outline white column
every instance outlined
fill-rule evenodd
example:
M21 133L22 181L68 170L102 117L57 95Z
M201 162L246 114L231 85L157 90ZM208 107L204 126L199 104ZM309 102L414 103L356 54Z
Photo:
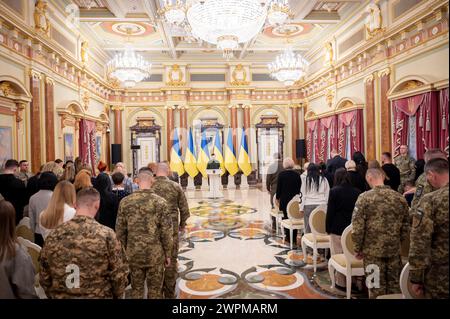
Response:
M227 188L228 190L232 189L236 189L236 186L234 180L234 176L228 175L228 179Z
M247 180L247 176L244 175L246 174L242 174L241 176L241 180L240 189L249 189L248 181Z
M204 191L208 191L209 189L208 180L207 176L206 178L204 177L203 176L202 181L201 190Z

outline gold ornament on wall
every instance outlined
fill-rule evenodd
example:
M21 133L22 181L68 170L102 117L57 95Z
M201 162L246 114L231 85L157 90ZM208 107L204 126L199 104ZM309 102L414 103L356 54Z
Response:
M374 3L370 3L366 8L366 12L368 13L365 24L366 35L366 39L369 39L375 36L383 31L382 26L382 18L381 11L378 5Z
M88 47L88 41L83 41L81 44L81 50L80 55L82 63L87 63L89 58Z
M183 81L184 74L178 64L174 64L169 71L168 74L169 81L165 84L167 85L170 86L183 86L187 84L185 83L187 82Z
M232 73L232 80L231 85L236 86L242 86L249 85L249 83L247 80L247 73L245 69L242 64L237 64Z
M2 93L4 97L8 97L11 93L14 93L13 89L11 88L10 83L6 82L2 82L0 85L0 90Z
M331 42L327 42L325 45L325 52L324 65L327 66L333 66L334 56L333 46Z
M87 111L89 107L90 97L90 92L86 90L84 92L83 90L82 97L82 102L83 102L82 104L85 110L86 111Z
M330 108L332 107L335 93L333 90L328 90L325 97L326 97L326 100L327 104Z
M43 32L45 35L49 36L51 27L49 19L47 9L48 11L48 5L46 1L41 0L37 0L35 4L35 8L33 16L34 16L35 30L39 32Z

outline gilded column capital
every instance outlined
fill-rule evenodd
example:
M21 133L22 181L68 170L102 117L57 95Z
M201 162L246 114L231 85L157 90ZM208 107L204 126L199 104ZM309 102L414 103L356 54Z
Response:
M45 78L45 82L46 84L54 86L55 82L54 79L51 78L47 76Z
M116 111L124 111L125 108L122 106L113 106L112 105L111 110Z
M367 76L364 79L364 83L367 84L371 84L374 80L375 76L374 78L374 74L371 74Z
M29 69L28 74L29 75L31 79L36 80L41 80L42 78L42 74L39 72L35 70L31 69Z
M391 69L388 67L378 72L378 77L383 78L381 77L388 76L389 76L391 72Z

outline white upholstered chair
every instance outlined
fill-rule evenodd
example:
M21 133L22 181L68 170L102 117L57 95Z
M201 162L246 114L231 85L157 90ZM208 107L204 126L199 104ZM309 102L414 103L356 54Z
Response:
M416 299L411 289L411 284L409 279L410 267L409 263L407 263L403 268L401 272L399 282L400 286L401 294L393 294L378 296L377 299Z
M276 208L272 209L269 215L275 219L276 227L276 233L277 235L281 233L281 223L283 216L283 212L278 210L277 206Z
M335 289L335 270L342 274L346 277L346 296L349 300L351 296L352 276L365 276L363 262L364 261L356 259L354 255L355 255L353 243L351 236L352 232L352 225L347 226L341 236L341 242L343 253L339 254L332 255L328 263L328 267L331 280L332 283L331 288Z
M300 212L300 207L298 197L294 197L287 205L287 211L288 219L281 220L281 226L283 238L285 235L285 228L289 230L290 236L290 249L293 250L293 231L296 230L300 231L304 229L304 222L303 213Z
M29 217L24 217L19 223L16 227L16 235L17 237L21 237L28 240L33 243L34 243L34 233L31 228L31 222Z
M326 232L326 226L325 222L326 218L326 205L321 205L312 211L311 215L309 217L309 224L311 229L311 233L304 234L302 237L301 244L305 264L307 261L307 257L306 248L309 247L313 249L313 261L314 273L316 273L317 267L318 249L330 249L330 236Z
M27 249L27 251L31 257L35 271L36 275L35 276L35 289L37 296L41 299L45 299L47 298L43 289L40 285L39 282L39 272L40 268L39 261L39 257L41 249L41 247L25 238L19 237L18 236L17 240L19 243Z

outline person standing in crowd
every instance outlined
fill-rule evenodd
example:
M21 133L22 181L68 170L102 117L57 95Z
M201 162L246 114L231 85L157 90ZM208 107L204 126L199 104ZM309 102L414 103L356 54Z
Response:
M80 170L75 177L74 184L75 189L77 193L82 189L92 187L92 184L91 175L90 171L86 170L82 169L84 170Z
M328 160L326 164L327 172L333 176L334 178L334 174L337 169L341 168L345 168L346 159L342 158L339 154L336 149L332 149L330 153L331 159Z
M361 174L356 171L356 163L352 160L350 160L346 162L345 167L348 173L349 179L352 186L358 189L361 193L366 191L368 187L367 186L365 180L366 179L361 176Z
M106 172L108 167L107 164L102 161L99 161L98 166L97 164L97 168L99 172L100 173L104 173Z
M33 175L29 170L29 162L26 160L21 160L19 163L19 170L16 174L16 177L20 179L20 180L24 182L25 186L27 185L28 181Z
M266 182L266 188L268 192L270 195L270 200L271 208L273 209L275 208L274 201L274 196L276 195L277 187L278 176L279 174L283 169L283 164L280 158L279 153L274 153L274 162L270 164L267 171Z
M39 225L44 241L50 232L59 225L70 220L74 217L76 212L75 208L76 196L75 187L68 181L61 181L56 186L46 209L40 214Z
M125 177L122 173L118 172L117 172L113 174L112 173L111 178L113 182L112 191L117 197L119 201L119 202L124 198L129 195L130 195L130 193L126 191L123 184Z
M38 179L39 179L41 173L43 173L43 169L45 168L45 164L43 165L41 165L39 170L36 174L29 178L26 186L27 196L28 199L33 195L39 191L38 183Z
M111 228L111 229L115 229L116 222L119 203L119 198L110 190L112 189L111 184L110 177L105 173L100 173L95 179L94 187L100 194L100 207L96 218L101 224Z
M356 170L361 176L364 181L366 177L366 173L368 169L368 164L362 152L358 151L357 151L353 153L352 159L356 165ZM370 189L369 188L369 185L366 184L366 190Z
M323 162L322 161L319 165L320 174L324 177L325 177L328 182L330 188L333 187L334 179L334 175L329 172L328 172L326 164Z
M71 183L74 183L75 177L75 169L73 165L74 164L67 164L66 166L65 164L64 172L62 178L62 180L67 181Z
M125 191L129 193L129 194L133 193L133 191L137 189L137 185L134 184L132 178L128 177L125 165L123 162L119 162L115 164L115 165L113 173L119 172L123 174L124 175L124 179L123 183Z
M178 273L177 270L177 263L179 244L179 232L184 234L187 219L188 219L190 215L188 203L185 195L180 185L168 178L170 172L169 165L163 162L158 164L156 170L156 175L155 180L151 188L155 193L166 200L167 206L172 219L173 230L172 228L173 243L171 265L165 268L164 276L163 297L167 299L175 299L175 294L176 282Z
M414 213L410 239L409 262L411 267L410 272L410 280L413 290L417 295L435 299L438 298L449 299L449 165L448 160L437 158L428 161L425 167L425 172L428 182L437 190L433 192L426 194L420 201L417 209Z
M277 181L276 196L276 200L280 211L282 211L285 219L287 218L287 205L294 196L299 194L301 185L301 178L297 172L293 171L294 163L292 159L288 157L283 160L283 166L284 170L279 173Z
M116 228L116 232L118 237L125 249L130 266L131 274L131 297L134 299L140 299L145 298L144 293L144 284L147 283L148 295L148 299L161 299L163 286L164 274L164 267L168 268L171 264L171 260L173 244L173 237L172 218L166 200L155 194L151 188L154 182L154 178L153 174L147 167L139 169L138 180L139 190L133 193L122 200L119 206Z
M410 190L408 193L415 193L411 205L411 214L413 215L416 208L420 200L423 196L436 190L438 190L431 185L428 181L425 171L418 178L415 184L415 188ZM424 155L424 159L427 163L433 159L437 159L438 158L442 159L447 160L447 154L439 149L431 149L426 151Z
M40 271L39 275L40 283L46 294L50 299L75 298L81 299L94 298L122 298L128 283L127 279L129 271L122 247L113 230L98 223L94 218L100 206L100 194L93 188L85 188L78 192L76 202L76 216L54 229L48 236L40 254ZM70 274L77 274L72 281L68 280Z
M34 288L34 284L35 270L30 256L26 250L17 242L16 235L15 215L14 206L9 202L5 200L0 200L0 299L30 299L37 298Z
M304 211L304 217L305 233L310 233L311 229L309 223L309 217L314 209L321 205L327 205L328 201L329 193L330 189L328 181L320 173L319 167L316 164L312 163L308 167L307 174L305 182L301 184L301 196L300 211Z
M0 174L0 193L4 199L8 201L13 205L15 210L16 226L23 217L23 210L29 198L26 191L25 184L19 179L15 177L15 174L19 165L19 164L16 160L10 159L5 162L3 174Z
M409 150L407 145L400 145L400 153L394 160L395 166L399 169L401 182L398 191L403 194L404 190L404 183L408 180L414 180L415 176L415 160L408 154Z
M64 163L61 159L60 160L59 158L54 161L61 169L63 169Z
M400 185L400 172L398 168L392 163L392 157L391 153L387 152L383 152L385 153L382 153L382 169L385 173L386 174L385 185L386 185L390 186L393 190L397 191Z
M368 169L374 168L379 169L381 169L381 167L380 163L376 160L372 160L368 162Z
M180 181L179 179L180 177L177 172L174 172L170 170L170 162L166 160L161 162L164 163L169 167L168 179L177 183L181 182ZM157 167L154 168L157 170ZM211 156L213 155L212 153Z
M30 219L31 227L34 233L35 237L35 243L40 246L42 246L44 242L41 229L40 230L39 222L41 213L46 209L52 197L54 189L58 183L58 180L55 175L51 172L43 172L38 181L39 191L30 198L28 210Z
M364 267L367 275L374 274L380 279L378 288L375 281L371 281L368 286L369 290L369 298L375 298L380 295L400 293L399 278L402 267L401 257L400 252L401 242L407 239L410 225L409 220L409 209L405 199L401 194L393 190L388 186L384 185L384 172L380 169L368 169L366 178L368 183L372 189L360 195L355 205L352 220L353 229L352 236L356 258L360 260L363 259Z
M83 164L81 159L80 157L76 157L74 162L75 172L77 174L81 171L82 167Z
M348 172L343 168L339 168L335 171L334 178L334 187L330 190L327 207L326 222L326 231L330 236L331 254L342 254L341 235L346 227L351 224L352 215L356 201L361 193L357 188L353 187L350 181ZM336 273L336 285L345 288L346 286L345 276L339 273Z

